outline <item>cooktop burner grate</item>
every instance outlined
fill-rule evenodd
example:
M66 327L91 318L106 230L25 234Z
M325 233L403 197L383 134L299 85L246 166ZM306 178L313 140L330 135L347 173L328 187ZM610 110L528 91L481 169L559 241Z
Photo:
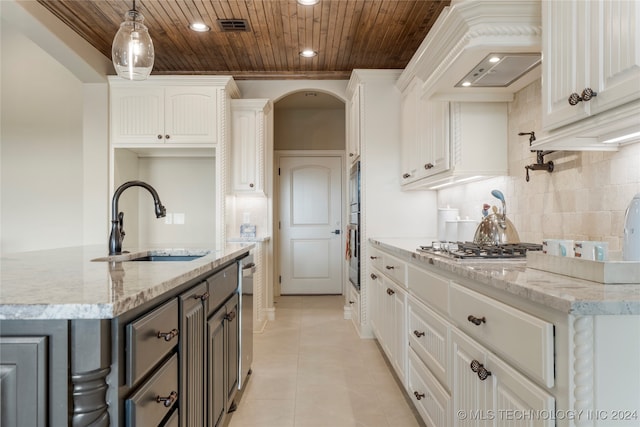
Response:
M526 257L526 252L531 251L538 251L542 250L542 245L533 243L517 243L494 245L478 244L471 242L433 242L432 246L421 246L418 250L422 252L437 254L454 258L502 259L509 258L514 259Z

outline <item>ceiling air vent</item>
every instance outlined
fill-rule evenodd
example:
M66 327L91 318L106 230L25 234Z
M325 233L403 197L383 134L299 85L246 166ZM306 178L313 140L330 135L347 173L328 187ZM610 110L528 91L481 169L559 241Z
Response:
M245 32L249 31L249 27L246 19L220 19L216 22L218 22L221 31L226 32Z

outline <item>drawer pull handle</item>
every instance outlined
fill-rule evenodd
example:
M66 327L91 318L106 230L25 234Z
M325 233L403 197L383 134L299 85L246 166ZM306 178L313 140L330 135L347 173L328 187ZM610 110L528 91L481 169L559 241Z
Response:
M231 321L235 319L236 315L236 311L235 310L225 315L225 319L229 321Z
M373 273L370 274L371 279L376 280L378 276Z
M178 395L176 391L171 391L171 393L166 397L157 396L156 401L158 403L163 402L164 407L169 407L173 405L173 404L177 399Z
M208 291L203 294L199 295L199 294L194 295L193 299L201 299L199 300L204 301L208 299L209 297L209 293Z
M424 168L427 170L431 169L435 166L431 163L428 163L424 165Z
M409 173L404 173L402 176L403 179L407 179L411 177L411 174Z
M379 259L379 257L377 256L370 256L370 259L373 260Z
M487 376L491 376L491 372L484 367L480 362L474 359L471 363L470 366L471 370L478 375L479 379L482 381L487 380L485 379L489 377Z
M158 339L163 338L166 342L170 341L175 337L177 337L179 333L178 329L172 329L171 331L167 332L159 332L157 333L157 337Z
M486 323L486 319L484 316L480 318L476 317L472 315L469 315L467 319L470 322L477 326L481 325L482 323Z
M395 293L395 291L390 288L387 288L386 293L391 296L392 295L396 294Z
M388 270L392 270L395 269L395 266L390 266L388 265L384 267Z
M568 103L573 106L577 105L580 102L584 101L586 102L591 100L592 98L597 96L597 92L590 88L585 88L580 95L576 93L571 94L568 99Z
M425 332L416 330L414 330L413 333L416 337L421 338L419 337L425 336Z
M352 305L356 302L355 301L349 300L349 304Z
M425 394L423 393L419 393L418 391L414 391L414 395L418 401L419 400L420 400L425 397Z

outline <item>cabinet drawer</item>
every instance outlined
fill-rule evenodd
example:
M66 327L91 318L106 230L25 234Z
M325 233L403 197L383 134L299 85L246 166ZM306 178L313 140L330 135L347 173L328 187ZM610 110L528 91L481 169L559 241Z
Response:
M450 425L448 421L450 411L451 399L449 394L440 385L436 379L422 363L418 356L411 349L409 352L409 380L408 387L409 397L428 426L446 426Z
M443 314L448 315L449 311L449 280L445 278L422 269L409 265L408 268L408 287L411 292L424 303L434 308Z
M372 266L381 271L383 271L383 256L382 252L379 251L370 246L369 249L369 262L370 260Z
M410 296L408 305L409 315L409 345L441 383L448 389L450 388L449 379L449 335L450 331L449 324L434 312L421 304Z
M550 323L490 298L456 284L452 283L450 288L451 304L451 316L454 322L471 336L507 359L514 365L549 387L554 386L554 326Z
M238 286L238 267L236 262L206 279L209 297L208 300L208 309L207 316L210 316L214 312L235 292Z
M178 344L179 323L177 299L173 299L126 326L126 365L126 378L128 387L132 387L161 361Z
M171 358L164 363L130 398L126 400L125 404L127 423L128 427L154 426L159 425L160 421L168 414L178 398L178 358L176 353ZM160 398L167 399L164 401L159 401Z
M407 263L395 257L385 253L383 256L383 266L381 270L382 272L397 283L405 288L407 287Z

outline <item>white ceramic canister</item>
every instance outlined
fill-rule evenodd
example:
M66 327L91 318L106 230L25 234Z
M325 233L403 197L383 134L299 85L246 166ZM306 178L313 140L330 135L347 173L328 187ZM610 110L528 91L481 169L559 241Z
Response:
M444 241L449 242L457 242L458 230L458 220L449 220L445 221L445 236Z
M448 241L446 237L446 221L452 221L457 219L459 211L455 208L445 207L447 208L438 208L438 230L437 237L439 241Z
M625 214L623 243L622 254L623 261L640 261L640 192L634 196L627 209Z
M458 221L457 226L457 240L461 242L472 242L474 239L475 233L478 227L479 221L471 219L466 218L466 219Z

